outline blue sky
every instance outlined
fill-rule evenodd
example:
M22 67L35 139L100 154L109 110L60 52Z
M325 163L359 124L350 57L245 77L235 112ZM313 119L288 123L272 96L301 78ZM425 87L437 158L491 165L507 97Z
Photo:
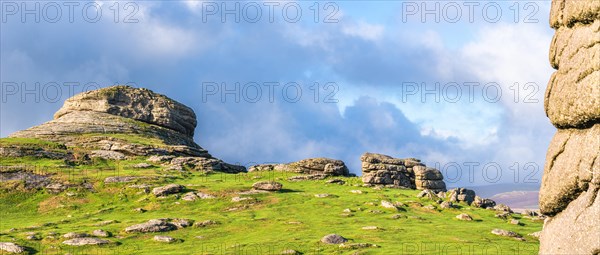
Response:
M461 166L456 185L514 182L539 182L547 146L554 131L543 111L543 95L552 70L548 62L548 50L553 32L548 26L549 1L532 2L492 1L472 2L346 1L318 2L319 14L315 23L315 2L241 2L238 10L240 22L236 22L233 14L223 15L221 2L197 1L140 1L126 7L126 2L98 1L74 5L73 22L69 22L67 6L59 5L63 16L56 16L48 2L39 2L40 22L35 22L34 14L23 15L21 1L2 5L1 44L2 103L0 109L0 134L3 138L11 133L49 120L69 94L67 83L74 82L73 91L122 83L148 88L173 98L193 108L198 116L197 142L217 157L242 164L295 161L303 158L322 156L343 159L354 173L360 174L359 155L367 151L384 153L399 157L416 157L457 177L456 165ZM234 94L222 95L223 89L235 90L237 82L239 102ZM96 23L89 22L98 8L103 12ZM37 103L35 96L24 92L27 87L42 96ZM274 6L273 22L269 21L268 6ZM254 10L261 8L262 16L257 19ZM27 2L25 8L35 8L34 2ZM226 8L235 8L234 2L226 2ZM422 17L422 7L432 11ZM282 15L284 6L288 6L288 16ZM295 7L303 13L295 19ZM500 167L501 176L496 178L496 166ZM273 88L273 97L269 98L269 88ZM473 173L466 166L474 164ZM469 3L474 13L469 16ZM13 84L20 84L16 93Z

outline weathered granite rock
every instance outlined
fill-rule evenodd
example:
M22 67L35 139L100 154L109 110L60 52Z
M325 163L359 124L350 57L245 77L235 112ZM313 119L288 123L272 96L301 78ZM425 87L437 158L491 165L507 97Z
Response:
M470 205L475 199L475 191L469 189L463 188L454 188L456 189L452 189L447 192L446 193L447 199L452 202L464 202Z
M589 185L588 189L580 194L575 200L571 201L564 210L546 220L544 226L540 239L540 254L598 254L600 251L600 224L598 224L598 217L600 214L600 194L599 196L600 185L595 183Z
M482 198L481 197L476 195L473 202L471 204L472 206L482 208L493 208L495 205L496 207L496 202L494 200Z
M17 253L15 254L21 253L25 253L26 251L26 247L10 242L0 242L0 251L3 251L9 253Z
M197 157L176 157L171 159L169 165L169 169L174 169L181 170L188 169L198 171L216 171L230 173L238 173L247 171L245 167L226 163L221 160L213 158Z
M347 242L347 239L337 234L330 234L321 238L321 242L327 244L339 244Z
M125 232L131 233L129 232L139 232L143 233L152 232L163 232L175 230L177 229L177 226L171 223L166 219L153 219L145 223L139 224L134 225L126 228Z
M472 221L473 220L471 216L465 213L463 213L456 216L456 218L460 220L468 221Z
M546 157L545 168L540 191L540 210L542 214L552 216L566 208L569 203L577 198L583 191L587 190L590 183L600 183L600 161L599 157L600 151L600 124L597 124L592 127L587 129L565 129L559 130L551 141Z
M600 19L593 19L599 15L594 14L591 9L581 9L585 8L598 8L598 4L594 5L590 3L599 1L555 1L552 6L554 15L560 15L557 10L561 9L568 13L569 19L576 22L568 26L558 25L550 48L550 64L558 70L552 75L546 90L545 103L546 114L557 128L584 128L600 121L600 61L596 61L600 58ZM577 16L589 16L578 22L572 19ZM563 17L552 17L561 19Z
M545 105L546 113L553 125L559 129L550 144L546 157L540 195L540 212L551 217L546 218L540 238L540 254L600 254L600 226L597 219L600 211L600 60L600 1L592 0L571 1L567 0L553 0L550 15L550 24L556 31L550 49L550 64L557 70L552 76L546 90Z
M577 23L584 23L582 24L590 23L596 20L600 19L600 2L593 0L580 0L576 1L568 0L553 0L551 5L550 22L551 27L555 28L559 28L563 26L571 27Z
M363 174L362 179L364 184L379 185L392 185L400 187L410 188L415 189L414 180L414 173L411 173L404 165L404 160L381 154L371 153L368 152L361 155L362 169Z
M94 112L106 113L152 124L171 129L188 136L193 136L195 127L197 123L195 114L192 109L163 95L155 93L150 90L142 88L134 88L127 86L115 86L107 88L85 92L74 96L66 100L62 108L57 111L54 116L56 119L73 112L87 111Z
M295 172L309 174L323 174L335 176L349 176L349 171L344 162L340 160L333 159L327 158L308 158L310 159L305 159L295 162L287 164L287 170Z
M363 183L371 185L390 185L400 187L415 189L429 189L435 192L446 191L446 186L443 181L443 177L440 171L436 169L427 167L417 159L413 158L402 159L396 158L386 155L366 152L361 157L363 177L362 177Z
M110 241L98 238L92 237L84 237L82 238L76 238L64 241L63 244L71 246L75 246L94 245L99 245L108 244L111 242Z
M165 196L182 192L185 188L184 186L177 184L169 184L164 186L155 188L152 191L153 194L158 197L161 196Z
M159 242L172 243L176 241L178 241L174 238L169 236L156 235L158 236L154 236L153 240Z
M277 191L281 190L283 186L281 183L270 181L260 181L262 182L257 182L252 185L253 188L257 190L273 191Z
M502 229L494 229L490 232L493 234L501 236L514 237L521 237L520 235L512 231L510 231Z
M210 154L193 141L193 135L196 124L196 118L194 112L189 108L169 98L146 89L134 88L126 86L113 86L76 95L66 100L64 105L55 115L54 120L45 123L10 135L10 137L35 138L64 144L68 148L76 146L91 151L110 151L121 153L127 156L165 155L170 154L174 155L212 158ZM102 152L99 156L109 155L105 152ZM142 139L129 139L129 137L138 137Z

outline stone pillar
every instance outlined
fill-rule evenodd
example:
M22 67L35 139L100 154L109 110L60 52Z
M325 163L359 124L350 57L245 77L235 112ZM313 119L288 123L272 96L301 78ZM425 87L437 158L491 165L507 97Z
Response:
M540 211L548 216L540 238L540 254L600 254L600 77L600 0L552 0L550 24L556 31L550 47L550 63L556 70L551 76L545 95L545 111L551 122L558 130L551 142L547 152L540 195Z

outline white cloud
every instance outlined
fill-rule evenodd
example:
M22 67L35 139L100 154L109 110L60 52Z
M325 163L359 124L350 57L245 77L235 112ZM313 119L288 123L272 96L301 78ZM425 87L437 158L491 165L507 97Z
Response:
M382 25L372 24L362 21L345 25L342 29L343 34L347 35L361 38L365 40L376 41L380 40L384 34L384 28Z

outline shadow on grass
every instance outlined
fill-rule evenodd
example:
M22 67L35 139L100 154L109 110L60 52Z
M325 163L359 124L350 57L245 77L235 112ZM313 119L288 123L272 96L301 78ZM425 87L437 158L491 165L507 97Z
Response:
M277 192L279 193L297 193L302 192L304 191L298 190L286 189L282 189Z

